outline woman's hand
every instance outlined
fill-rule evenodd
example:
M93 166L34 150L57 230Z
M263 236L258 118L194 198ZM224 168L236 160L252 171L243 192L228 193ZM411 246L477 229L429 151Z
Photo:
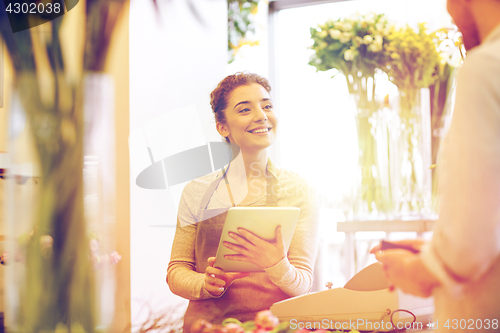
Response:
M269 242L259 237L245 229L239 228L238 230L239 234L231 232L228 235L235 240L237 244L227 242L223 245L239 254L225 255L225 259L240 261L250 262L261 268L267 268L273 266L283 259L286 255L284 240L282 235L281 226L277 226L275 233L275 238L274 242Z
M231 283L236 279L242 278L248 276L250 273L227 273L217 268L213 267L216 259L215 257L209 257L207 261L209 266L205 269L205 280L204 287L211 295L216 297L220 296Z

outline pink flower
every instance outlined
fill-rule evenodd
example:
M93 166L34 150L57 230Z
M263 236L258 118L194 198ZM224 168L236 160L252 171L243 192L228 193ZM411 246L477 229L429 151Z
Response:
M271 330L275 328L279 323L279 319L275 316L274 316L270 310L265 310L257 313L257 314L254 321L257 328L267 330Z
M197 319L192 325L190 331L192 333L200 333L209 331L212 327L212 324L207 321L203 319Z
M262 329L257 329L252 333L268 333L269 331L270 330Z
M239 325L236 323L229 323L224 326L228 331L230 333L244 333L244 329Z
M110 264L117 264L122 258L122 256L116 251L112 251L114 252L110 253L108 259Z

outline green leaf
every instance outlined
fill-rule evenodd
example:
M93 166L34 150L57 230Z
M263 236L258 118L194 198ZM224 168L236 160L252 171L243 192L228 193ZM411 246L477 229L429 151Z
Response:
M272 330L271 329L270 333L287 332L289 327L289 322L280 322L279 325Z
M256 330L257 327L256 326L254 322L255 321L248 321L244 323L240 326L246 331L251 331Z
M237 319L235 318L227 318L222 321L221 325L224 326L230 323L234 323L239 325L240 326L244 325Z
M340 42L336 42L334 43L330 45L329 45L327 49L331 51L335 51L340 49L342 48L344 44Z

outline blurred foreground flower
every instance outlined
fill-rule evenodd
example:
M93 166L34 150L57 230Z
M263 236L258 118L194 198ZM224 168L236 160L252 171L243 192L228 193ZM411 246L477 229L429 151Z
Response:
M100 243L98 239L92 238L89 243L90 247L90 258L92 263L92 267L95 272L104 265L114 265L118 263L122 258L122 257L116 250L108 254L100 254Z
M279 322L279 319L275 316L274 316L270 310L264 310L266 311L261 311L256 315L255 320L255 325L260 329L267 330L265 331L271 330L278 326Z
M0 257L0 264L5 265L8 263L8 256L9 258L8 252L3 252L1 256Z
M317 333L341 332L332 330L330 331L325 329L315 330L310 330L305 328L299 329L291 329L289 322L282 322L280 323L278 318L272 314L271 310L264 310L257 313L254 321L249 321L242 323L238 320L234 318L227 318L219 325L214 325L204 319L199 319L191 326L190 333L251 333L249 332L257 333L308 333L313 331ZM348 333L360 333L356 330L352 330Z

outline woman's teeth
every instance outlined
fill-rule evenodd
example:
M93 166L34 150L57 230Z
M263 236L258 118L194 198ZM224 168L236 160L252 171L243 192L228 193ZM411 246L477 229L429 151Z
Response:
M270 130L267 128L263 128L265 129L260 129L249 131L252 133L260 133L267 132Z

